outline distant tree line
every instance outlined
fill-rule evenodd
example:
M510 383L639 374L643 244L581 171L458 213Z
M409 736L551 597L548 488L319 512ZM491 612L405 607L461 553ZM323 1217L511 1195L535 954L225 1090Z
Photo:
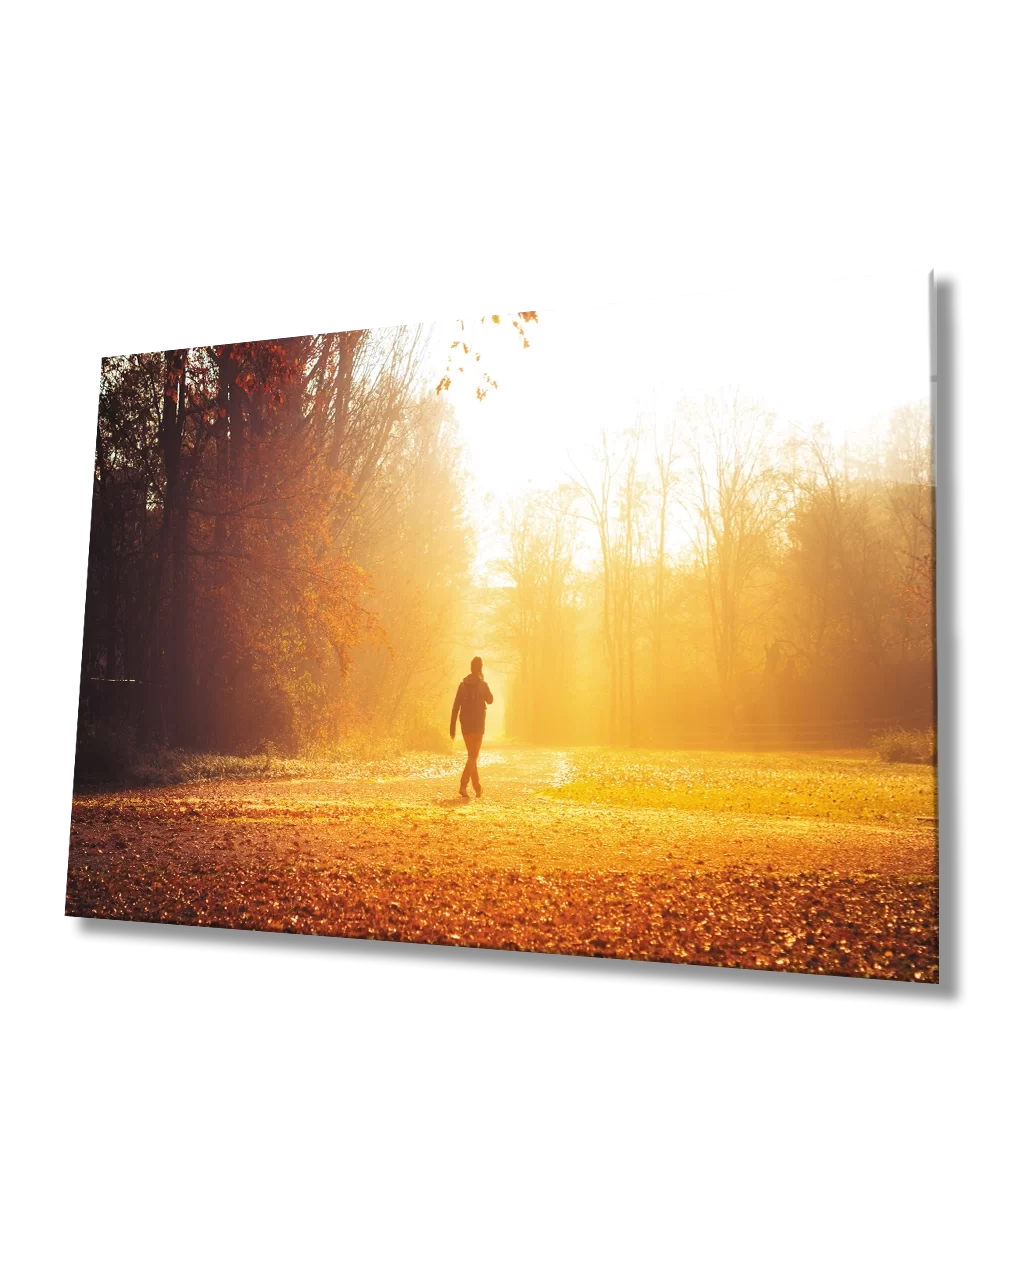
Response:
M512 675L505 727L523 740L672 745L860 745L885 726L929 727L934 721L934 495L931 422L925 404L900 407L873 451L841 453L821 427L801 436L784 430L770 412L737 396L681 405L671 422L661 426L641 423L615 437L604 433L589 463L573 469L560 489L530 492L504 511L505 556L496 567L505 585L492 598L493 637Z

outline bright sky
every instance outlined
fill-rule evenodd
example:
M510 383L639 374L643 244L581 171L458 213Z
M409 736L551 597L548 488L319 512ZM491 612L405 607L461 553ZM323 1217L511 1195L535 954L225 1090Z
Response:
M483 354L480 364L466 363L464 376L453 373L449 397L457 413L472 481L470 510L481 534L479 568L496 553L490 530L495 505L529 487L555 487L574 461L585 465L603 426L612 432L631 426L639 412L666 421L681 396L698 398L735 389L799 428L823 422L837 440L857 441L883 430L892 410L905 402L928 400L930 367L927 275L911 274L688 296L641 305L540 312L538 323L526 326L531 348L523 351L506 316L499 325L466 322L466 340ZM434 330L435 358L440 374L459 325L439 323ZM483 368L500 384L480 403L474 394Z

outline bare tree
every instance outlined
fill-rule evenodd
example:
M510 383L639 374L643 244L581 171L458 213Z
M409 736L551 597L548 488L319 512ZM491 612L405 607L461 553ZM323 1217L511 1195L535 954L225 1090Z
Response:
M606 431L602 431L598 460L600 471L596 481L592 481L575 467L573 485L582 502L583 516L596 530L600 549L603 581L602 610L602 633L609 674L607 731L612 741L617 741L619 736L618 710L620 703L619 683L620 678L613 620L616 583L613 519L613 500L618 463L614 462Z
M694 518L695 553L705 584L716 671L729 722L734 724L738 708L741 651L744 635L760 613L752 597L758 573L768 568L784 511L781 481L772 456L774 420L771 414L735 394L727 399L710 399L688 413L690 470L688 502Z
M666 619L667 553L668 522L679 478L680 446L678 420L674 416L665 430L654 433L654 449L656 520L657 535L654 556L652 651L652 668L653 684L656 691L663 687Z

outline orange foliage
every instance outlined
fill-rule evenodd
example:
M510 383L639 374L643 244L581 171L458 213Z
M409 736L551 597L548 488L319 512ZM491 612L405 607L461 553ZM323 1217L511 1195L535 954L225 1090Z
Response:
M536 311L524 311L513 314L512 327L517 334L523 349L528 349L530 345L525 329L525 324L538 322L538 315ZM475 389L476 399L482 401L486 396L489 389L498 390L498 383L486 372L482 372L482 381ZM472 356L475 363L481 362L481 354L473 349L464 338L457 338L450 343L450 351L461 349L465 356ZM445 372L435 388L436 394L450 389L453 368L450 354ZM496 325L500 324L502 317L497 314L489 316L481 316L479 321L480 325L486 325L488 321ZM466 330L466 323L461 319L458 323L460 331L464 334ZM461 374L465 372L465 366L458 366L455 371Z

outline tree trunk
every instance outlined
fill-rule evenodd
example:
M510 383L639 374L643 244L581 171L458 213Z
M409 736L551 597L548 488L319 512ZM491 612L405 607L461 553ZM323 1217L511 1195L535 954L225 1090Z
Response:
M357 330L339 334L339 361L336 382L333 433L329 461L332 468L338 468L347 432L354 362L357 351L365 332Z
M601 534L604 579L603 602L603 629L610 676L609 705L609 738L614 742L616 735L618 695L617 666L617 658L612 616L612 596L614 589L612 578L612 568L609 561L609 554L606 544L606 532L602 527Z
M238 389L236 380L239 366L237 361L231 360L226 362L225 371L229 385L228 408L229 460L228 484L229 488L229 507L234 513L228 517L226 528L226 546L236 555L241 554L244 542L242 517L237 513L243 503L246 486L247 460L247 438L248 426L243 408L243 400L252 411L252 401Z
M665 581L665 555L668 495L667 488L663 488L661 499L659 517L659 535L656 566L655 589L655 611L652 662L655 709L663 682L664 609Z
M192 737L191 708L191 678L188 647L188 504L185 489L182 450L185 413L185 371L187 351L167 351L166 358L165 388L159 434L166 477L164 520L161 539L164 546L169 546L171 566L171 598L168 652L168 698L165 705L170 708L170 734L173 745L190 746Z
M214 434L216 455L216 476L214 541L218 578L222 578L223 568L221 561L226 548L228 513L231 504L230 487L231 407L230 389L237 371L237 364L228 354L228 349L221 349L215 352L218 370L217 421Z

